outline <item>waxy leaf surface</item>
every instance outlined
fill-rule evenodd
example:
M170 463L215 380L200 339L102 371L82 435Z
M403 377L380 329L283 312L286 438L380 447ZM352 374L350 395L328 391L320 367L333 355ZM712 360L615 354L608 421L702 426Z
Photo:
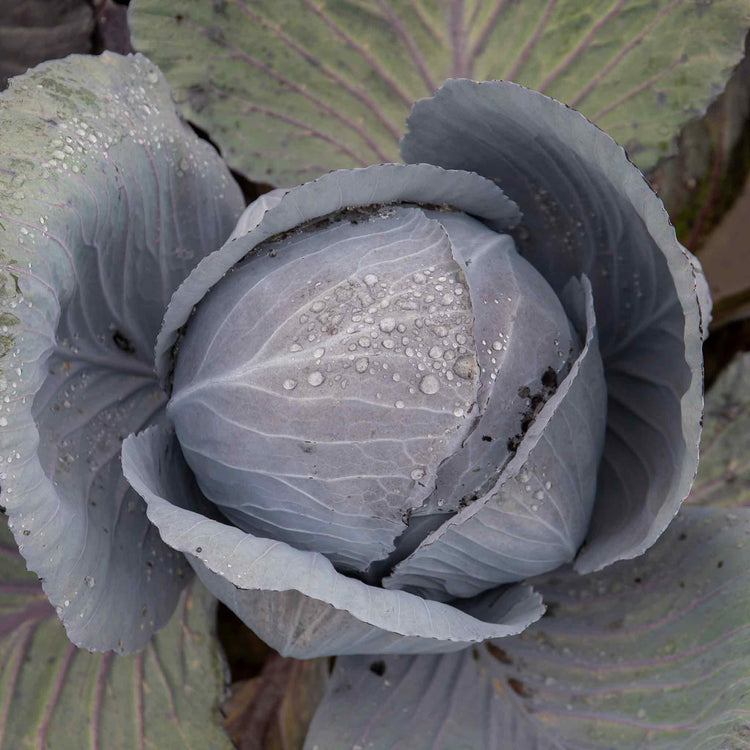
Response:
M686 0L592 0L456 1L442 0L342 0L221 0L134 0L129 15L136 48L154 59L165 72L186 115L210 133L231 166L258 181L287 186L311 179L331 169L395 160L407 113L416 100L433 94L446 78L507 79L538 89L577 108L627 146L631 155L644 170L667 152L680 126L700 113L719 92L742 55L742 41L750 20L750 8L744 0L709 2Z

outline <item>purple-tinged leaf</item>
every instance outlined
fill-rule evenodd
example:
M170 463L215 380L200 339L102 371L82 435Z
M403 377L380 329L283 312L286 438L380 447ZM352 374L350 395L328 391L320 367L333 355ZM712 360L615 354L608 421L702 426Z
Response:
M135 46L158 62L166 74L186 115L211 135L232 167L256 180L286 187L315 177L329 170L394 160L411 103L432 93L449 77L512 80L543 91L578 108L625 144L643 169L668 152L678 128L701 112L723 87L732 68L742 57L742 41L750 20L747 1L698 2L694 0L657 0L648 3L631 0L494 0L490 2L454 0L251 0L133 0L129 11Z
M224 691L225 667L214 633L216 600L197 582L190 583L181 596L171 622L136 656L93 654L72 645L35 575L27 571L4 518L0 517L0 748L54 748L58 750L130 750L134 748L190 748L198 750L208 747L229 750L232 746L223 730L219 707Z
M411 656L349 657L339 658L327 693L313 721L305 746L306 750L354 746L432 750L509 747L519 750L594 750L643 747L676 750L742 747L747 735L747 700L750 572L748 562L750 511L685 508L662 538L640 560L619 562L604 571L583 577L565 569L536 580L549 606L548 614L521 635L473 647L456 654Z

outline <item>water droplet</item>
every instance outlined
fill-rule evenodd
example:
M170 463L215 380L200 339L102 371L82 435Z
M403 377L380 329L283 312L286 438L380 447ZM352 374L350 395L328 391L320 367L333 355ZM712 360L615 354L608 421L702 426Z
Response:
M361 357L355 361L355 368L356 372L360 373L364 373L368 370L369 366L369 359L366 357Z
M285 390L290 391L294 389L297 385L297 381L293 379L285 379L282 385Z
M499 341L494 341L492 344L492 349L496 351L501 351L503 348L503 344Z
M89 588L93 588L95 585L95 581L94 577L90 576L84 576L84 581L85 585Z
M442 296L441 300L441 304L445 306L448 306L452 304L454 300L454 295L450 293L446 293Z
M459 418L463 417L465 412L462 408L458 408L454 409L453 414L455 417Z
M320 385L324 382L325 376L319 371L314 371L307 376L307 381L311 386L316 387Z
M381 320L379 324L380 330L386 333L392 332L396 327L396 322L394 318L390 317L386 317Z
M364 276L363 280L366 285L370 287L375 286L378 282L378 277L373 274L368 274Z
M434 346L430 348L428 353L429 357L433 359L437 359L441 358L443 354L443 350L438 346Z
M419 383L419 388L421 392L427 395L435 395L439 390L439 380L433 375L429 374L424 376Z
M371 344L371 340L369 338L365 337L360 337L357 342L361 347L365 348L369 348Z
M4 427L8 425L8 421L6 417L0 417L0 426Z
M318 347L313 353L313 357L317 359L322 358L325 353L325 349L322 347Z
M457 358L453 365L453 372L459 377L465 379L472 379L477 373L477 364L473 355L462 355Z
M395 342L391 339L385 339L382 343L383 347L387 349L393 349L395 344Z
M545 495L544 491L543 490L539 490L534 494L535 499L540 500L540 501L544 499Z
M412 471L410 475L412 480L417 481L423 478L427 474L423 468L417 468Z
M399 409L403 409L405 405L403 401L399 400L397 400L394 405L395 405L395 408Z
M318 313L324 311L326 304L322 301L319 300L314 302L311 306L312 312Z
M416 272L412 277L412 279L415 283L420 284L425 283L426 279L426 277L423 273L419 272Z
M294 343L290 345L289 350L289 351L293 352L297 352L302 350L302 346L298 343Z
M539 506L535 504L531 506L531 510L534 512L536 512L539 510Z

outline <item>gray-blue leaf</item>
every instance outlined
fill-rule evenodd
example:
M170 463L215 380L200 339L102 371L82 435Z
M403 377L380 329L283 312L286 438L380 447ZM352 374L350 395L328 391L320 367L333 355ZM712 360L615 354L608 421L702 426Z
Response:
M473 171L496 181L520 207L524 218L515 235L519 250L560 294L570 278L585 273L591 280L608 393L607 432L594 512L586 546L575 565L582 572L591 572L617 560L641 555L664 531L688 493L696 471L702 401L702 323L699 302L699 266L678 242L663 206L617 144L578 113L537 92L503 81L476 83L466 80L449 80L432 98L417 102L409 119L409 131L401 143L406 162L429 162L448 168Z
M123 437L155 420L166 402L155 378L152 352L163 311L172 293L199 259L225 241L243 207L240 192L212 147L197 138L175 113L169 90L157 69L144 58L105 54L98 58L77 56L39 66L13 81L0 98L0 231L2 235L1 318L7 328L0 380L4 398L0 420L0 453L3 457L2 496L17 541L30 569L37 572L73 643L94 650L132 651L144 645L153 631L167 622L190 572L182 556L163 543L147 519L143 503L121 475L119 452Z
M125 441L122 454L123 470L129 482L146 501L149 515L167 544L184 553L208 588L263 639L284 655L305 658L328 655L372 653L438 653L460 650L475 642L518 633L540 617L544 610L539 597L529 586L516 586L505 592L497 592L475 603L477 617L443 603L428 601L408 593L373 587L337 572L322 554L298 550L280 541L257 537L214 519L189 470L172 431L155 426Z
M498 584L521 580L550 570L572 561L587 531L596 490L596 474L603 444L606 415L606 394L597 344L595 318L590 284L584 276L583 286L573 279L565 293L572 313L578 307L586 310L584 314L572 315L579 323L585 346L570 372L534 419L516 453L490 489L431 534L383 583L390 588L408 588L434 599L446 600L455 597L471 597Z

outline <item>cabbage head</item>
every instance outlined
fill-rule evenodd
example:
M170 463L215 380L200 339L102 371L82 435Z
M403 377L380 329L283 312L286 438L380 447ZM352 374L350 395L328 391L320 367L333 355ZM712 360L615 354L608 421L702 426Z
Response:
M11 445L1 487L16 539L75 643L96 650L136 651L166 622L191 571L269 645L288 656L443 653L519 633L542 616L546 606L527 580L568 565L583 575L644 553L666 529L690 490L696 468L702 406L702 334L709 303L698 262L678 243L663 207L621 148L579 114L546 96L511 83L450 80L432 97L415 104L401 149L404 162L329 173L295 188L267 193L243 212L239 191L215 152L178 122L159 72L144 59L103 55L80 97L88 112L52 122L32 166L40 172L39 224L22 219L28 188L10 181L3 190L20 258L3 292L23 330L9 345L10 368L5 370L4 450ZM9 94L24 99L26 81L57 94L42 66L16 82ZM76 186L61 198L59 185Z
M582 574L643 553L666 527L689 490L695 469L701 405L701 285L697 263L676 241L663 209L621 149L577 113L533 91L509 83L454 80L414 108L402 149L406 163L334 172L290 190L276 190L249 207L225 245L199 262L169 303L156 346L156 367L168 398L164 423L125 441L123 469L167 544L185 555L206 586L280 653L303 658L325 655L450 652L480 641L518 633L543 614L544 604L524 580L571 563Z

